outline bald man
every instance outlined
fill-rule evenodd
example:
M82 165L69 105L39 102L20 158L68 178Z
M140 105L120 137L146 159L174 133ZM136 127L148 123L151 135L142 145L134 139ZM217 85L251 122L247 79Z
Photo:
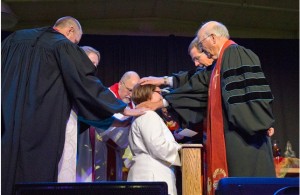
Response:
M122 100L123 102L128 104L129 107L133 108L134 106L131 100L132 88L133 90L134 85L138 83L140 79L139 75L135 72L133 71L129 71L125 73L124 74L118 83L116 83L109 88L114 94L117 98Z
M83 32L80 24L74 17L66 16L57 20L54 26L41 28L20 30L13 33L2 42L1 57L1 94L2 111L1 166L1 194L13 194L13 184L23 182L57 182L58 164L63 151L67 121L70 115L72 105L76 106L80 118L98 123L110 125L114 119L112 117L114 113L123 113L127 115L136 115L140 111L127 109L125 103L115 97L101 82L93 73L95 67L87 56L77 45L81 38Z
M125 175L123 175L123 163L122 156L126 147L127 154L129 152L128 141L128 132L130 127L124 128L120 127L112 130L108 135L110 139L107 142L107 147L108 159L107 159L110 164L107 164L108 173L112 174L106 179L113 180L120 180L124 179ZM140 78L136 72L132 71L126 71L123 75L118 83L116 83L108 88L114 93L115 97L122 100L123 102L127 104L129 108L134 108L135 106L131 99L132 91L133 87L139 82ZM126 158L124 160L125 165L131 160ZM123 116L119 114L119 118Z

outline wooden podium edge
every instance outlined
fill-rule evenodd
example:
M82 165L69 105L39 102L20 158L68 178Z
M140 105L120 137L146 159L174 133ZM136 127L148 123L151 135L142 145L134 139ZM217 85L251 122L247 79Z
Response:
M201 152L203 145L201 144L182 144L181 152L182 174L182 195L201 195L203 194L202 179L202 172L201 174L202 165Z
M204 146L201 144L181 144L182 148L201 148Z

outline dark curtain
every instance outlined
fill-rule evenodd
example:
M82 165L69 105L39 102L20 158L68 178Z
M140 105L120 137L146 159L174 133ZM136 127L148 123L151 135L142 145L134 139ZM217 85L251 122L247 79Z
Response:
M107 87L118 81L125 72L129 70L136 71L141 77L148 76L160 76L169 75L174 72L193 69L194 66L188 54L187 49L193 37L178 37L171 35L167 37L135 36L118 36L96 35L84 35L79 45L81 46L86 45L91 46L100 51L101 55L101 61L97 70L97 75ZM276 121L275 126L275 133L271 140L278 140L281 150L284 154L286 142L289 140L292 144L293 148L299 158L299 40L258 39L238 39L232 38L236 43L254 51L260 58L263 69L271 87L275 99L273 105L273 109ZM2 32L2 39L6 37L11 32Z

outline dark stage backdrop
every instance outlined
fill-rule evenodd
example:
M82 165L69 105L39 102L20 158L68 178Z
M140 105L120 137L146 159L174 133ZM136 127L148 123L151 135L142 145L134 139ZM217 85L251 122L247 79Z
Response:
M129 70L136 71L141 77L148 76L158 76L169 75L174 72L185 70L193 69L194 66L188 54L187 49L192 37L178 37L171 35L167 37L133 36L117 36L95 35L84 35L79 45L81 46L85 45L92 46L101 52L101 61L97 70L97 75L107 87L118 81L124 73ZM236 43L252 50L260 57L262 67L269 82L275 99L273 105L274 114L276 119L275 128L275 134L271 140L278 140L282 153L284 153L286 142L290 140L298 158L299 156L299 40L256 39L238 39L232 38ZM10 32L2 32L2 39L7 36Z

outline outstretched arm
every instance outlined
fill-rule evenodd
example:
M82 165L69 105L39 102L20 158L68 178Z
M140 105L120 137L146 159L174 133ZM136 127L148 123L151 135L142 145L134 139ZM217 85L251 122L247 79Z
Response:
M122 113L123 115L128 116L139 116L145 114L145 110L146 111L150 109L146 107L138 107L134 109L131 109L126 107Z
M139 83L142 85L148 84L152 84L158 86L165 85L169 85L170 83L170 78L165 76L166 77L156 77L151 76L147 77L143 77L142 79L140 79Z

